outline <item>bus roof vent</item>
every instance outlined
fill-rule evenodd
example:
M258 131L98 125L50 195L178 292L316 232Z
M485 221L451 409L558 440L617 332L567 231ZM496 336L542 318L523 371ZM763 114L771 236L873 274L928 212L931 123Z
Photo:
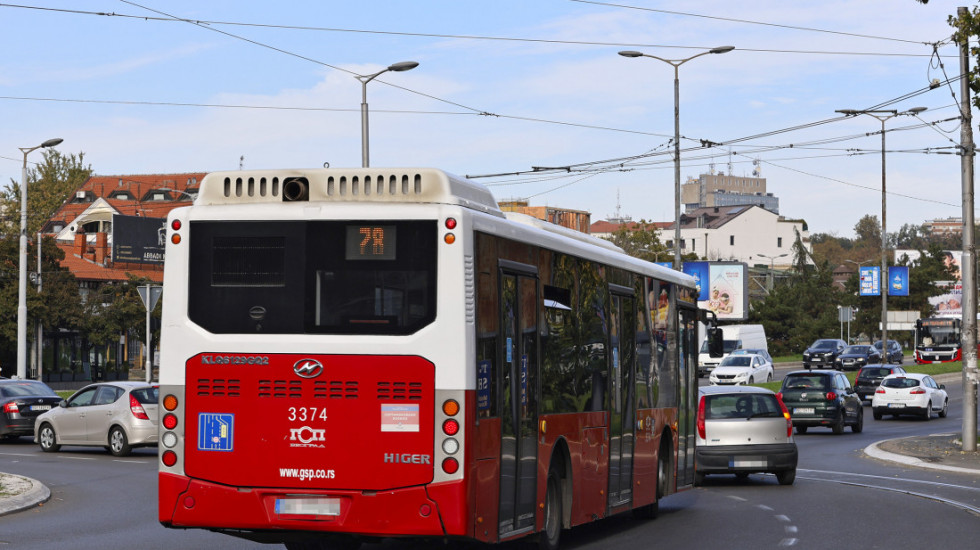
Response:
M389 202L454 204L503 217L492 194L485 186L436 169L424 168L392 168L382 169L368 168L330 169L267 170L208 173L201 182L197 204L234 204L300 201L319 202Z

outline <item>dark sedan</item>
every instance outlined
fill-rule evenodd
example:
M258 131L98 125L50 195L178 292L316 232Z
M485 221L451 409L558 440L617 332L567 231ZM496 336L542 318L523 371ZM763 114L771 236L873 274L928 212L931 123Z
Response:
M846 348L838 355L834 363L834 368L838 370L857 370L868 364L877 363L882 363L881 355L876 348L870 345L853 345Z
M889 340L887 354L882 351L882 341L878 340L874 344L875 349L884 357L884 363L899 364L903 363L904 357L903 347L895 340Z
M818 339L809 347L803 352L803 363L805 368L818 367L816 368L828 367L832 367L837 356L846 346L845 341L838 339Z
M887 376L891 374L898 374L906 372L904 368L896 365L878 364L871 364L861 368L855 380L854 388L859 397L863 400L869 400L875 393L882 380Z
M22 380L2 379L0 383L0 439L12 438L27 435L33 435L35 420L39 415L57 406L61 399L51 388L42 382L31 380Z

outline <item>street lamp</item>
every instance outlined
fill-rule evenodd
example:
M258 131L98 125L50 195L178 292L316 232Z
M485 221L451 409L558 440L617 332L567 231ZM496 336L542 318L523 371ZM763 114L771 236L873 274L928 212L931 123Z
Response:
M22 380L27 378L27 311L26 298L27 276L27 157L30 152L42 148L52 147L62 143L63 139L59 138L52 138L37 146L28 148L19 148L23 155L21 195L20 229L19 246L19 274L17 344L17 377Z
M916 116L927 109L926 107L915 107L905 111L889 110L859 110L847 109L835 111L849 117L865 114L877 119L881 124L881 213L881 265L879 279L882 304L881 322L882 326L881 339L883 343L883 349L887 349L887 299L888 281L887 256L886 207L886 162L885 133L885 122L891 118L898 116Z
M674 68L674 158L675 168L674 172L675 186L675 239L674 269L681 270L681 262L680 245L681 241L680 220L681 186L680 163L679 97L679 66L695 58L709 54L720 54L729 52L735 49L734 46L722 46L682 59L667 59L636 51L620 51L619 55L632 58L645 57L656 59L669 64Z
M788 253L785 253L774 256L770 256L762 253L758 253L757 256L764 258L769 259L771 264L769 272L768 281L768 285L767 294L771 292L773 287L773 277L774 263L776 259L788 256Z
M373 79L386 72L401 72L411 70L420 64L414 61L404 61L393 64L378 72L368 75L355 75L355 78L359 80L362 84L361 122L362 136L362 167L369 167L369 153L368 120L367 85Z

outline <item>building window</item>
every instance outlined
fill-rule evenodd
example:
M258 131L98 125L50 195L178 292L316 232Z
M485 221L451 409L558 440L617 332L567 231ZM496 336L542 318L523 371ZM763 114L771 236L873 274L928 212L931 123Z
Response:
M777 247L781 248L782 246L782 237L777 237Z
M735 237L736 236L732 235L730 237L730 245L734 246L735 242Z

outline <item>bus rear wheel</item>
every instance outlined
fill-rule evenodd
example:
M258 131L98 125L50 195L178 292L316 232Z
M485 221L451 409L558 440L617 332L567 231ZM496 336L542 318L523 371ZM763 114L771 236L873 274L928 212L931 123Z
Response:
M561 480L557 472L553 469L548 473L544 515L544 529L538 534L538 545L540 550L558 550L559 546L562 527L562 497Z

